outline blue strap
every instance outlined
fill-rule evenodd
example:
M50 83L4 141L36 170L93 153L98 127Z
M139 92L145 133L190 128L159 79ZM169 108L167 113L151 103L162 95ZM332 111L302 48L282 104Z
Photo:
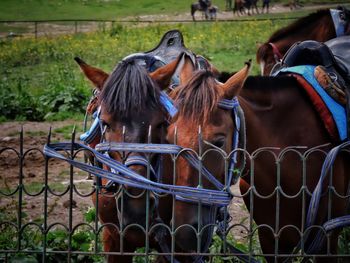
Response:
M98 107L97 111L94 112L93 117L95 118L93 123L88 131L84 133L80 136L80 140L88 144L92 143L97 136L101 136L102 132L102 130L99 117L100 113L101 107Z
M343 11L335 9L330 9L330 12L333 22L336 34L337 37L344 36L345 34L345 28L346 22L343 18L343 16L346 16L343 13Z
M171 117L174 117L176 115L177 111L176 107L174 106L173 102L167 94L163 91L160 96L160 101L167 111Z
M322 247L326 238L326 234L334 230L350 226L350 215L345 215L347 216L344 216L332 219L326 222L323 226L324 231L319 230L314 239L310 245L307 251L308 254L315 254L319 252L321 247Z
M124 165L96 151L85 145L74 143L55 143L44 146L44 152L46 156L63 160L80 169L102 178L110 180L119 184L123 184L138 188L154 191L160 193L166 193L181 197L187 200L191 201L195 200L204 204L222 206L226 206L230 203L231 197L228 192L208 189L200 189L192 187L171 185L154 182L138 174ZM117 174L101 168L93 166L67 158L57 152L58 150L69 151L73 148L75 150L87 150L93 153L98 161L118 172Z
M200 161L195 157L193 153L188 151L188 149L180 147L181 146L170 144L152 144L130 143L103 142L95 146L96 151L127 151L131 152L154 153L173 154L177 155L181 154L191 165L199 171L219 190L224 189L224 185L213 176L205 167L201 166Z
M308 227L314 224L316 219L318 209L322 192L322 187L325 179L329 173L330 170L333 165L336 158L340 151L345 148L350 146L350 141L347 141L333 148L327 155L323 164L321 172L321 175L317 185L312 195L312 196L309 207L306 222L306 227Z

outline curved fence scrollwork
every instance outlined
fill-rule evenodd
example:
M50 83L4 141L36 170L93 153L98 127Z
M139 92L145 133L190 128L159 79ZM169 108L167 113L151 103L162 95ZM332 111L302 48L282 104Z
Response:
M333 207L335 199L347 204L348 214L340 218L346 220L349 213L349 202L350 196L348 187L340 187L333 184L333 176L332 161L328 165L329 170L320 186L321 190L318 197L326 210L318 211L325 219L326 224L319 224L318 219L309 219L309 205L318 182L309 182L308 171L314 168L311 161L319 158L326 159L330 149L328 144L310 148L302 146L290 146L283 149L269 147L258 149L251 153L241 149L235 150L245 156L245 168L240 174L241 180L249 182L246 192L241 192L237 184L224 190L233 196L230 205L225 209L218 209L214 222L194 227L190 223L177 226L160 221L152 224L147 220L143 224L135 223L127 225L109 222L101 223L98 218L100 207L98 196L106 196L115 199L126 194L127 198L147 197L147 205L155 195L157 200L168 197L169 193L147 190L132 193L124 186L115 184L106 192L103 184L92 176L62 161L46 157L43 151L43 144L33 148L25 146L24 134L21 130L17 147L0 147L0 232L0 261L11 262L15 259L31 258L37 262L103 262L108 255L134 256L134 262L154 262L159 254L171 262L182 262L182 258L195 260L201 256L201 260L209 262L236 262L240 260L246 262L281 262L287 260L298 260L328 257L343 262L350 262L350 231L345 222L338 243L338 253L332 254L331 240L333 231L338 231ZM176 238L183 228L191 228L197 239L197 251L184 251L176 247ZM261 168L255 164L259 157L274 165L272 171L274 180L264 182L268 187L262 189L255 185L265 179L255 177L255 171ZM134 229L140 229L145 246L134 251L127 250L123 244L126 234ZM106 251L103 247L105 241L102 233L106 228L115 230L120 236L120 251ZM281 217L281 211L294 208L288 206L288 200L300 200L301 211L295 211L301 219L298 225L289 224L289 219ZM257 207L266 205L266 199L273 203L266 211L274 211L269 217L272 224L255 224L254 219ZM158 236L162 233L170 238L168 250L151 249L150 237ZM280 238L284 235L295 235L299 241L291 252L280 251ZM262 235L273 235L274 241L272 253L263 253L259 244L263 239L258 237L258 233ZM293 161L296 176L292 182L285 181L285 160ZM192 154L201 162L214 150L224 158L227 170L231 156L214 149L208 149L200 155ZM77 150L72 149L63 153L69 159L83 162L85 150ZM201 246L201 239L206 231L214 231L214 237L204 252ZM172 182L176 181L175 167L178 159L183 158L181 154L169 154L173 163ZM320 252L311 249L316 242L324 242L326 249ZM290 183L301 185L297 192L290 191ZM175 198L174 197L170 223L174 221ZM121 198L119 208L122 215L126 211ZM343 154L349 154L349 150L345 147L338 150ZM198 181L204 180L202 173L198 171ZM151 212L146 206L145 211L147 219ZM206 204L197 203L198 211ZM197 212L198 222L204 214ZM75 143L75 135L73 131L71 143ZM249 203L248 211L242 199ZM98 197L92 201L91 196ZM338 189L347 189L345 192Z

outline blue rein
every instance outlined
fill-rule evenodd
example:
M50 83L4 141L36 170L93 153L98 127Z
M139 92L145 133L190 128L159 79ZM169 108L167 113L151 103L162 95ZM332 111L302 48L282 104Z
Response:
M182 155L189 163L192 166L198 170L214 185L216 189L221 191L225 189L225 186L210 173L205 167L201 166L200 161L196 158L194 154L177 145L165 144L158 144L114 143L115 142L108 143L104 142L96 145L95 149L102 152L117 151L124 151L135 152L150 153ZM237 110L239 106L238 98L234 98L231 100L223 99L217 104L221 109L232 110L233 119L235 120L236 128L233 140L233 150L238 148L239 131L240 127L240 118L238 117ZM95 140L95 138L102 135L102 129L99 118L99 109L95 115L95 119L89 131L80 136L81 140L88 144ZM172 101L166 93L162 91L160 100L170 116L173 117L177 114L177 110ZM228 179L226 185L228 187L232 179L235 165L237 161L237 152L235 152L230 161ZM140 162L133 162L133 164L148 166L148 162L145 158L140 156L139 158ZM195 200L184 199L179 195L179 199L193 202ZM157 173L150 165L152 173L157 174ZM113 167L112 171L119 172L119 170ZM229 199L224 202L229 204ZM112 182L107 182L109 186ZM115 182L114 180L110 179L110 181Z
M102 142L93 149L85 145L80 144L62 143L54 143L45 145L44 152L47 156L67 161L72 165L87 172L91 173L101 178L105 178L114 183L123 184L160 193L166 193L174 195L179 199L190 202L200 202L208 205L227 206L231 199L231 195L225 191L225 186L210 173L200 162L192 152L186 151L188 150L177 145L167 144L154 144ZM181 155L183 157L215 186L216 190L164 184L157 182L147 179L127 167L131 165L142 165L150 168L151 173L156 175L157 173L148 163L144 157L140 156L132 156L133 160L127 159L127 163L123 164L99 152L109 152L111 151L123 151L145 153L151 153ZM78 150L87 150L93 153L96 159L103 164L108 166L111 171L109 171L67 158L57 152L61 150L71 150L71 148ZM238 146L238 138L239 118L236 118L236 109L240 106L236 97L232 100L223 100L219 102L218 106L224 109L232 110L237 127L234 137L234 147ZM88 143L92 142L97 136L102 134L99 118L99 111L95 117L93 124L88 132L82 135L80 139ZM171 117L178 113L176 108L169 97L164 92L161 97L161 101ZM235 154L230 163L230 167L235 165ZM231 169L228 178L232 178L233 169ZM230 180L226 182L229 184Z

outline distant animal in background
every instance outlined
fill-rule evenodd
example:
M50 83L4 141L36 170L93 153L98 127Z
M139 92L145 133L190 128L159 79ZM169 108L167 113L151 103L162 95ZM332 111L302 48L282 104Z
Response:
M264 9L266 9L266 13L269 13L269 4L270 0L263 0L262 13L264 13Z
M244 10L245 6L244 8L245 1L243 0L235 0L234 5L233 11L233 15L237 14L238 16L240 15L244 15L245 13L245 8Z
M258 0L245 0L245 4L244 5L245 7L248 11L248 15L250 15L254 13L254 9L257 15L258 13L259 15L259 11L257 5Z
M233 12L234 16L237 12L238 17L240 15L245 15L246 13L249 15L253 14L255 9L255 13L259 15L259 11L257 5L258 0L235 0L235 2Z
M194 15L196 11L201 11L203 14L205 19L208 20L212 20L216 19L218 10L218 7L213 5L212 4L211 0L199 0L198 2L194 3L191 4L191 15L194 22L196 20Z

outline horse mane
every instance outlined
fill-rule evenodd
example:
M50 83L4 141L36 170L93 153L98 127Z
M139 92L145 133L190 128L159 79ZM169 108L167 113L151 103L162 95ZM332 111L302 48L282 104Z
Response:
M308 25L312 22L316 21L321 17L326 15L330 15L330 11L327 9L322 9L317 11L299 19L289 25L285 27L280 29L273 33L267 42L274 42L287 36L290 35L291 32L304 27Z
M108 113L118 118L129 118L131 114L144 112L145 110L154 109L158 109L163 107L159 101L160 95L160 90L156 82L152 80L145 68L137 64L134 60L130 59L131 60L124 60L117 64L117 65L107 80L102 90L100 97L100 102L103 103L106 108Z
M205 123L209 119L210 115L213 111L219 101L222 94L218 88L217 82L212 72L205 70L200 70L195 72L193 76L187 84L183 86L178 87L174 93L173 96L175 100L175 103L178 108L179 114L192 121L197 124Z

